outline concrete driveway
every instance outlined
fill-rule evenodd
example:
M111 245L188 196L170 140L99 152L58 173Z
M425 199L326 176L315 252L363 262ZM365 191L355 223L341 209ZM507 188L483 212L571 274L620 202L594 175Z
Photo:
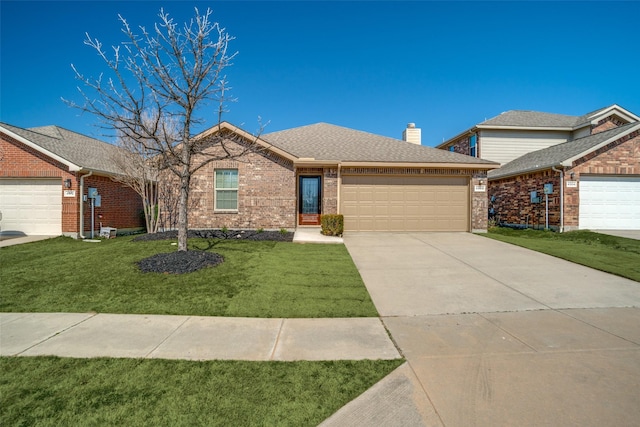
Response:
M600 426L604 425L637 426L640 419L640 283L614 276L521 248L467 233L348 233L344 239L385 325L406 358L419 386L413 389L412 397L422 421L415 425L477 426L530 426L551 425Z

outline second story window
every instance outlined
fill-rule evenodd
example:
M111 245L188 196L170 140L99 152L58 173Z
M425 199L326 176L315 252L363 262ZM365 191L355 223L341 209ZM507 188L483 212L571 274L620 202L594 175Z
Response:
M477 157L477 136L478 135L474 134L470 136L469 143L470 148L469 153L469 155L473 157Z

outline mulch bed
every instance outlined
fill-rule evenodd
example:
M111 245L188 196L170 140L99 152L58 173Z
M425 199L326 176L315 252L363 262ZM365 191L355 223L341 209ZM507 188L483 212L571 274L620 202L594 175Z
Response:
M223 262L224 258L220 254L195 250L189 251L179 251L168 253L157 254L151 257L142 260L137 264L142 272L181 274L193 272L209 266L215 266Z
M216 253L199 250L191 250L157 254L142 260L137 265L142 272L149 272L173 274L181 274L193 272L203 268L218 265L224 261L223 257ZM225 232L221 230L188 230L188 238L232 240L271 241L292 242L294 232L267 231L243 230L229 230ZM179 237L176 229L171 231L140 235L134 238L133 241L144 241L175 240Z

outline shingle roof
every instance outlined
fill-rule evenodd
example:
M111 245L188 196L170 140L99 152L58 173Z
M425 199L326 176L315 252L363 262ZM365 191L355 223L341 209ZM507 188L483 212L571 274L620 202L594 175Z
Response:
M261 138L271 144L299 158L312 158L316 160L351 162L392 162L415 163L448 163L481 164L491 165L496 163L477 158L424 146L417 145L404 141L326 123L318 123L291 129L265 134Z
M512 110L503 113L493 118L480 123L480 125L493 126L507 126L530 127L561 127L572 128L584 121L582 117L532 111Z
M490 171L488 174L489 179L496 179L507 176L511 176L533 171L547 169L553 166L557 166L566 161L582 154L587 154L587 152L605 141L619 138L632 131L636 128L640 129L640 124L636 123L632 123L609 130L601 132L596 134L553 146L526 154L504 165L498 169Z
M581 116L575 116L542 112L521 110L510 110L479 124L478 126L541 127L552 127L576 129L581 127L590 123L593 117L599 113L618 105L615 104L610 106L601 108Z
M116 174L121 173L112 160L114 153L120 149L115 146L81 134L56 126L37 127L25 129L0 122L1 126L71 163L86 169Z

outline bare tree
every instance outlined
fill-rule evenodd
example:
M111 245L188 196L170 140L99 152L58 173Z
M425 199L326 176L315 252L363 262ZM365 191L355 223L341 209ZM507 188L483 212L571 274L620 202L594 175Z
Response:
M162 8L159 14L159 22L154 25L153 32L140 27L140 34L136 34L125 19L119 15L126 41L112 48L112 56L107 55L101 43L87 34L85 44L93 48L106 64L110 76L87 78L72 65L77 78L94 94L95 99L82 89L78 88L85 102L81 105L66 100L71 105L97 116L106 129L114 130L120 138L139 145L139 151L146 156L159 158L162 165L172 172L179 182L178 223L178 250L187 251L189 194L191 178L196 171L212 161L227 159L237 159L256 147L256 139L239 141L237 135L221 132L207 132L200 136L195 135L194 129L205 123L206 107L214 106L211 116L215 117L219 130L226 102L233 101L227 97L228 85L224 72L237 53L228 53L228 44L234 39L218 24L210 20L212 12L209 8L203 15L195 8L195 17L181 27ZM176 133L170 124L176 124Z
M134 190L142 198L145 221L147 233L154 233L158 232L161 205L159 196L161 188L165 186L162 178L167 175L162 174L163 166L161 160L154 150L148 149L145 144L141 144L136 140L127 135L120 135L117 140L116 145L121 149L113 152L111 159L122 173L111 178L114 180L123 183ZM149 124L154 119L148 117L142 121Z

